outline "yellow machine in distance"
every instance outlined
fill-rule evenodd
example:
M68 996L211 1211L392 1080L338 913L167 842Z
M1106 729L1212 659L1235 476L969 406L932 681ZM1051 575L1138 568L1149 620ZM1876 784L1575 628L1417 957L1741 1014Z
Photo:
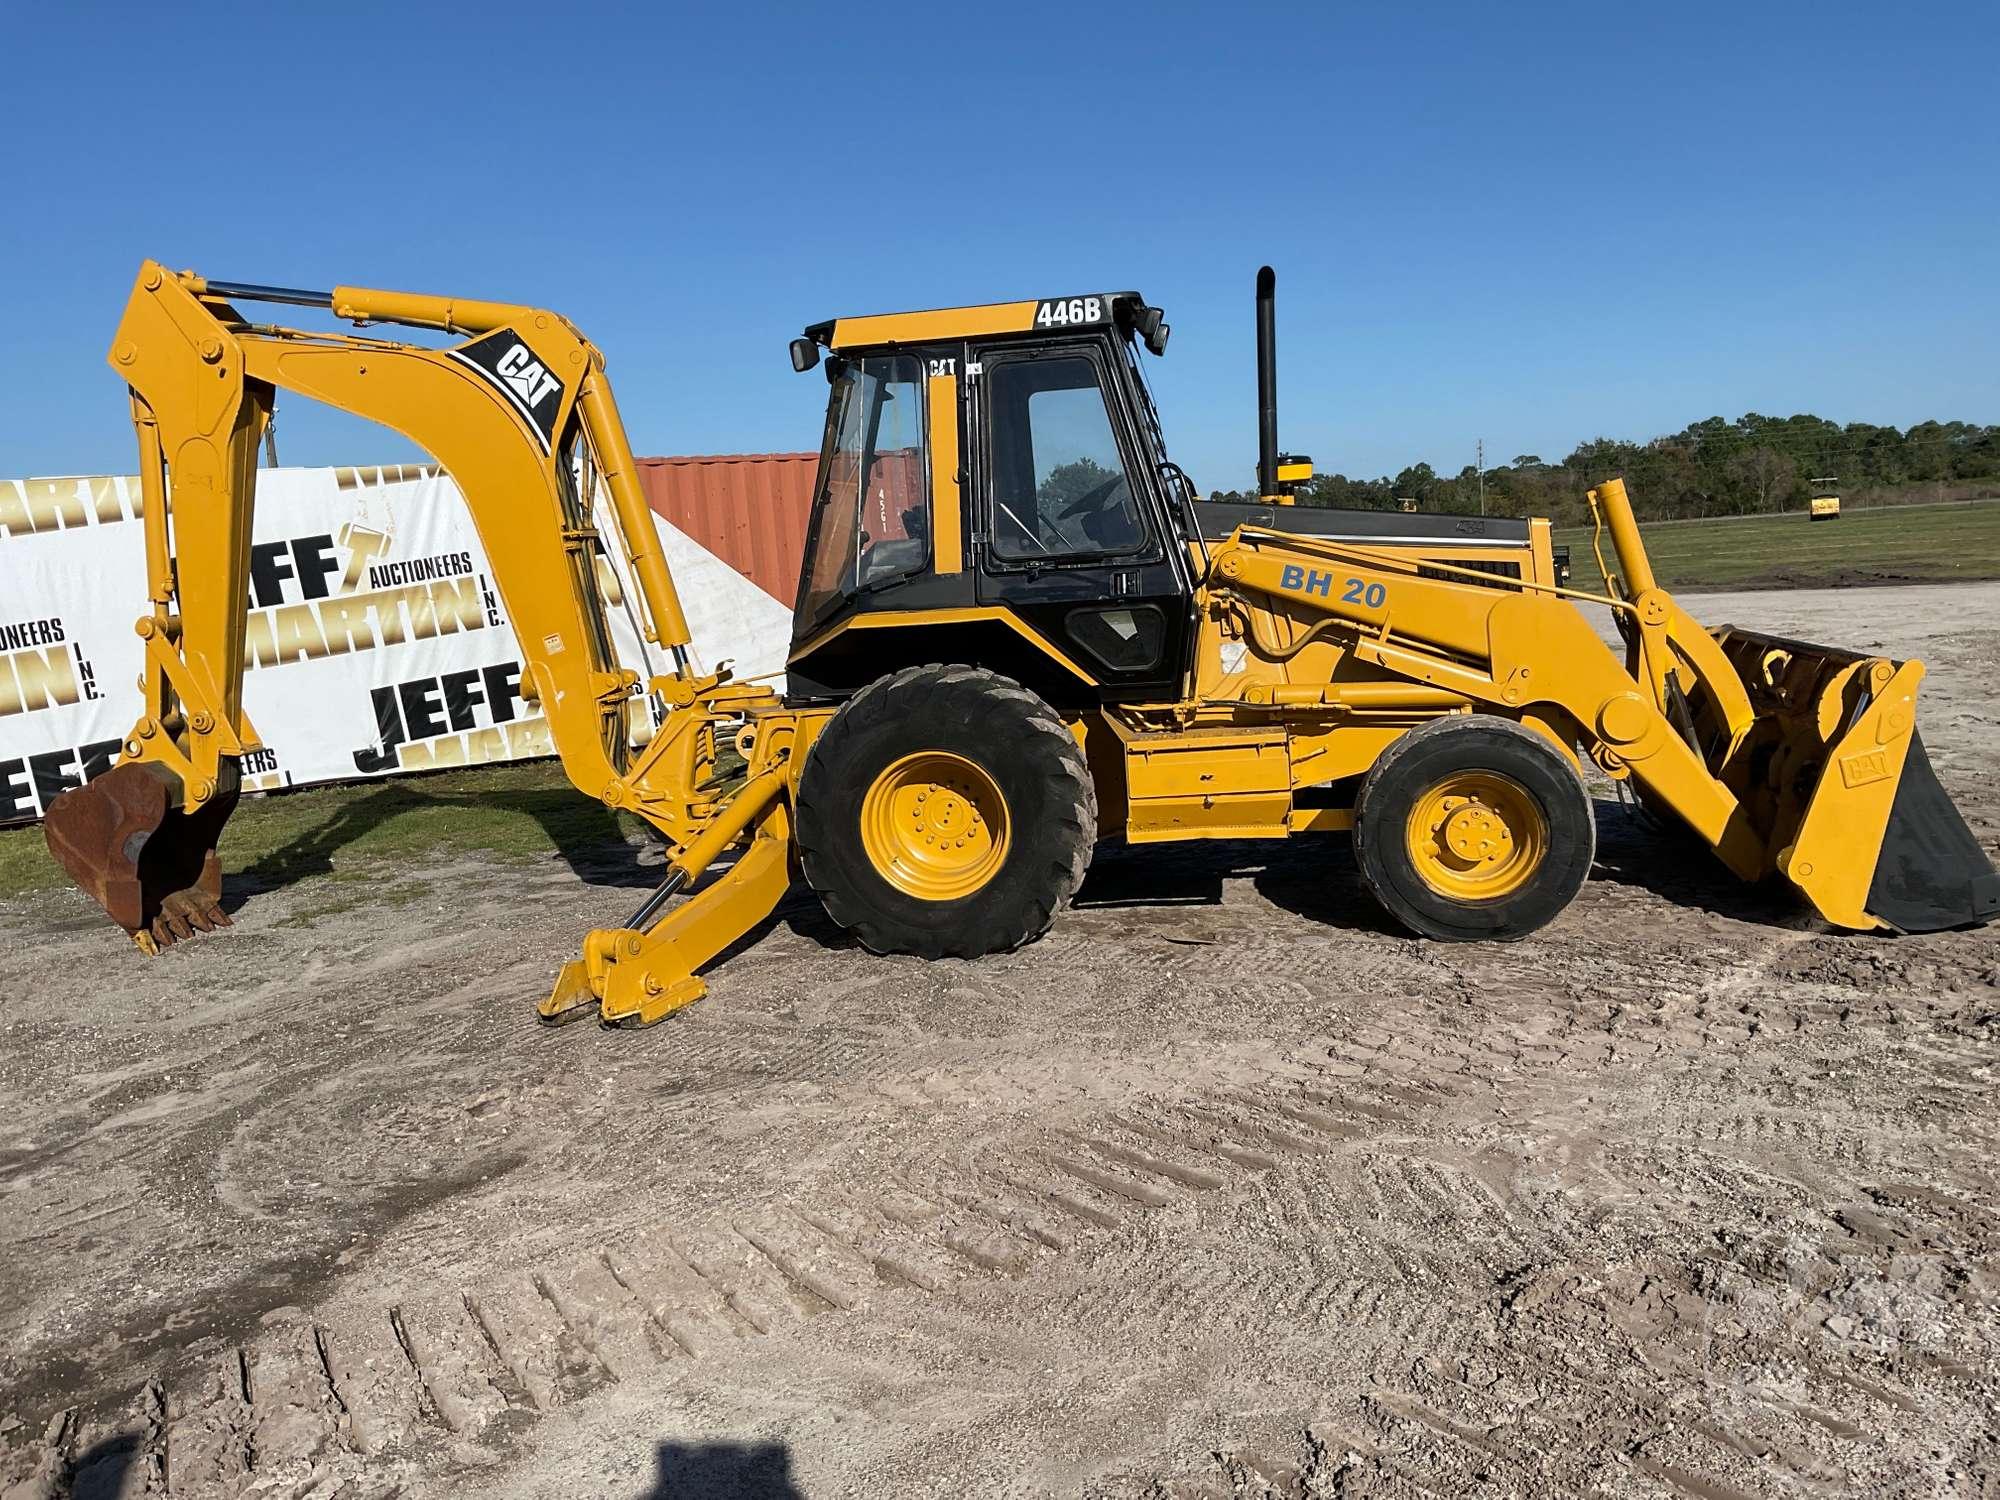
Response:
M1287 503L1309 467L1277 450L1272 273L1259 275L1260 502L1201 503L1166 449L1139 360L1165 352L1165 317L1133 292L1106 292L816 323L792 347L794 368L825 366L830 395L784 695L699 670L597 349L557 314L528 307L344 287L318 293L213 281L145 264L110 351L130 389L147 510L146 699L117 766L50 809L48 842L70 873L148 950L223 922L218 841L256 735L241 706L255 453L280 386L384 423L431 452L459 483L524 655L522 695L541 706L566 773L583 792L644 819L668 846L667 880L627 922L591 932L540 1008L543 1018L650 1023L702 995L701 969L764 921L797 877L871 950L972 958L1033 940L1075 893L1098 840L1264 839L1348 830L1368 887L1412 931L1447 940L1522 938L1558 915L1588 878L1596 837L1584 759L1696 833L1739 878L1783 877L1839 926L1928 930L1986 921L2000 908L2000 879L1936 782L1914 727L1921 665L1697 625L1655 581L1622 483L1611 479L1590 494L1619 564L1609 596L1568 589L1546 521L1327 510ZM653 662L619 662L606 621L599 562L614 547L636 585ZM445 346L251 323L237 302L317 306L349 320L439 331ZM1591 630L1579 602L1609 607L1626 641L1622 660ZM644 697L658 729L636 734L631 709Z

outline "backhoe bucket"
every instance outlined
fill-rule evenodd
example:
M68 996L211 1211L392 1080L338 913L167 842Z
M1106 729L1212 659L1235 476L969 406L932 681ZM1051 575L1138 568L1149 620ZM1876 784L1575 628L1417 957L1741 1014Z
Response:
M192 814L181 810L171 774L147 764L124 764L57 798L46 815L43 832L52 855L76 883L147 952L231 922L221 909L221 875L216 842L238 799L235 788L219 793Z
M1923 666L1725 628L1714 634L1747 689L1756 720L1725 774L1766 837L1771 867L1797 885L1829 921L1850 928L1927 932L1979 924L2000 916L2000 875L1938 781L1915 726Z

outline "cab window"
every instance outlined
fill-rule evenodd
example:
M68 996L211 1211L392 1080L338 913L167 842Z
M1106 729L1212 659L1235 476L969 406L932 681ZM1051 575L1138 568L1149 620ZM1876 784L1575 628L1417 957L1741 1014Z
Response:
M1147 534L1110 417L1096 363L1085 356L1065 356L990 362L985 376L991 480L991 549L996 558L1015 563L1129 553L1147 545Z
M834 374L816 496L809 526L801 605L806 619L816 619L839 598L920 571L928 561L927 511L925 501L921 376L918 360L905 354L848 361Z

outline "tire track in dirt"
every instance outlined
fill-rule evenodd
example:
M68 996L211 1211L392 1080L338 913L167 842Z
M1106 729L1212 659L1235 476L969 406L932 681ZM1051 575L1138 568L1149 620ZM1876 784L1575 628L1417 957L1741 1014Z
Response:
M82 1493L90 1449L110 1430L124 1434L145 1493L220 1495L245 1482L358 1476L385 1460L424 1466L462 1461L469 1445L505 1452L538 1418L614 1384L658 1378L726 1352L731 1343L827 1315L868 1315L907 1295L952 1296L968 1285L1031 1275L1049 1260L1085 1254L1132 1221L1344 1146L1403 1116L1372 1103L1343 1118L1325 1112L1331 1102L1275 1077L1263 1093L1243 1085L1154 1108L1130 1123L1109 1112L1086 1127L1052 1127L998 1144L979 1162L694 1225L658 1226L553 1264L383 1304L339 1304L211 1356L142 1394L165 1414L146 1422L118 1417L118 1403L45 1433L29 1466L47 1495ZM1367 1304L1365 1283L1350 1279L1293 1301L1335 1312Z
M556 1263L385 1306L327 1308L316 1323L288 1321L113 1410L65 1414L44 1433L26 1479L46 1495L81 1494L115 1451L149 1494L220 1494L245 1480L363 1475L386 1458L406 1469L458 1464L476 1450L504 1453L541 1417L616 1384L689 1377L732 1344L827 1316L893 1314L901 1297L943 1297L1070 1263L1080 1290L1062 1307L1078 1321L1143 1328L1176 1319L1222 1328L1245 1307L1296 1337L1335 1328L1388 1361L1348 1417L1361 1442L1329 1470L1449 1494L1503 1482L1560 1494L1627 1470L1700 1500L1849 1484L1868 1471L1867 1451L1912 1441L1938 1407L1937 1389L1994 1352L1940 1340L1915 1385L1836 1344L1801 1353L1798 1338L1839 1316L1858 1327L1881 1290L1852 1271L1801 1280L1786 1234L1726 1247L1703 1282L1635 1273L1607 1282L1600 1260L1570 1259L1588 1240L1535 1213L1536 1193L1473 1169L1460 1136L1503 1076L1554 1096L1603 1085L1556 1054L1537 1063L1506 1038L1476 1045L1439 1032L1304 1043L1259 1086L1244 1058L1224 1068L1227 1080L1181 1096L1109 1100L1087 1117L994 1139L970 1158L850 1191L634 1234ZM1171 1274L1119 1257L1135 1226L1159 1218L1169 1251L1188 1206L1219 1196L1254 1205L1280 1244L1337 1251L1320 1258L1199 1258ZM1991 1252L1993 1216L1960 1198L1889 1189L1828 1231L1869 1246L1934 1244L1944 1229ZM1716 1157L1697 1195L1731 1194L1797 1213L1810 1206L1799 1188ZM1716 1345L1725 1338L1770 1361L1783 1349L1799 1372L1788 1381L1731 1375L1732 1421L1714 1420ZM1852 1166L1821 1131L1773 1136L1751 1122L1750 1137ZM1613 1189L1661 1171L1656 1156L1614 1149ZM1468 1252L1501 1294L1451 1291ZM1428 1234L1452 1245L1450 1263L1411 1249ZM1508 1335L1463 1354L1468 1326ZM1668 1375L1695 1376L1694 1395L1666 1393ZM1355 1224L1387 1224L1372 1246Z
M1816 1091L1770 1070L1769 1094L1799 1107L1758 1108L1757 1085L1679 1100L1699 1060L1720 1044L1708 998L1640 1013L1644 1024L1668 1033L1653 1062L1610 1097L1596 1133L1617 1139L1574 1155L1495 1153L1499 1170L1477 1170L1483 1125L1459 1136L1469 1162L1435 1136L1415 1148L1430 1160L1407 1180L1407 1203L1428 1206L1427 1226L1461 1236L1447 1209L1462 1205L1469 1180L1492 1194L1506 1230L1477 1261L1500 1272L1501 1297L1486 1306L1455 1306L1447 1327L1395 1329L1392 1348L1406 1362L1353 1408L1333 1403L1338 1442L1303 1429L1296 1460L1219 1450L1209 1477L1136 1478L1103 1494L1309 1496L1368 1493L1564 1495L1627 1488L1635 1475L1695 1500L1798 1494L1986 1494L2000 1476L1981 1463L1979 1380L2000 1366L2000 1329L1991 1317L2000 1244L1991 1212L1975 1196L1878 1181L1881 1172L1933 1158L1956 1174L1992 1152L1991 1130L1966 1139L1948 1121L1977 1113L1965 1080L1990 1077L1991 1061L1970 995L1923 1006L1884 1005L1864 1022L1830 1002L1788 1006L1792 1032L1839 1043L1785 1059ZM1898 1041L1882 1063L1944 1088L1937 1115L1903 1106L1884 1117L1864 1087L1829 1115L1823 1082L1859 1023ZM1648 1201L1709 1254L1646 1268L1618 1256L1621 1201ZM1542 1062L1506 1106L1511 1115L1570 1114L1610 1080L1574 1069L1575 1052ZM1320 1235L1400 1210L1378 1175L1370 1205L1321 1203ZM1716 1239L1693 1206L1744 1203L1767 1235ZM1762 1025L1729 1039L1742 1068L1756 1068ZM1228 1306L1272 1300L1288 1318L1303 1315L1260 1282ZM1169 1286L1156 1295L1163 1307L1207 1289ZM1346 1056L1379 1067L1408 1046L1369 1059L1351 1046ZM1376 1275L1365 1284L1393 1300L1394 1280ZM1422 1294L1421 1267L1406 1267L1405 1282ZM1368 1165L1393 1161L1377 1139Z

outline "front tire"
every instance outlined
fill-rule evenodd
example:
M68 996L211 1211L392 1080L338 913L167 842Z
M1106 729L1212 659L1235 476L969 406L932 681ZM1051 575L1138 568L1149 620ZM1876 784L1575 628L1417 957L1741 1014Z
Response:
M1363 780L1356 802L1353 840L1356 860L1369 887L1392 915L1419 935L1446 941L1511 941L1530 935L1558 915L1581 889L1595 856L1595 821L1589 797L1573 764L1545 737L1508 720L1484 715L1442 717L1412 730L1387 747Z
M803 874L831 917L873 952L969 958L1012 949L1041 935L1080 885L1096 839L1096 798L1085 759L1073 735L1043 700L1006 677L969 666L927 664L879 679L846 702L814 743L802 775L797 805L797 837Z

